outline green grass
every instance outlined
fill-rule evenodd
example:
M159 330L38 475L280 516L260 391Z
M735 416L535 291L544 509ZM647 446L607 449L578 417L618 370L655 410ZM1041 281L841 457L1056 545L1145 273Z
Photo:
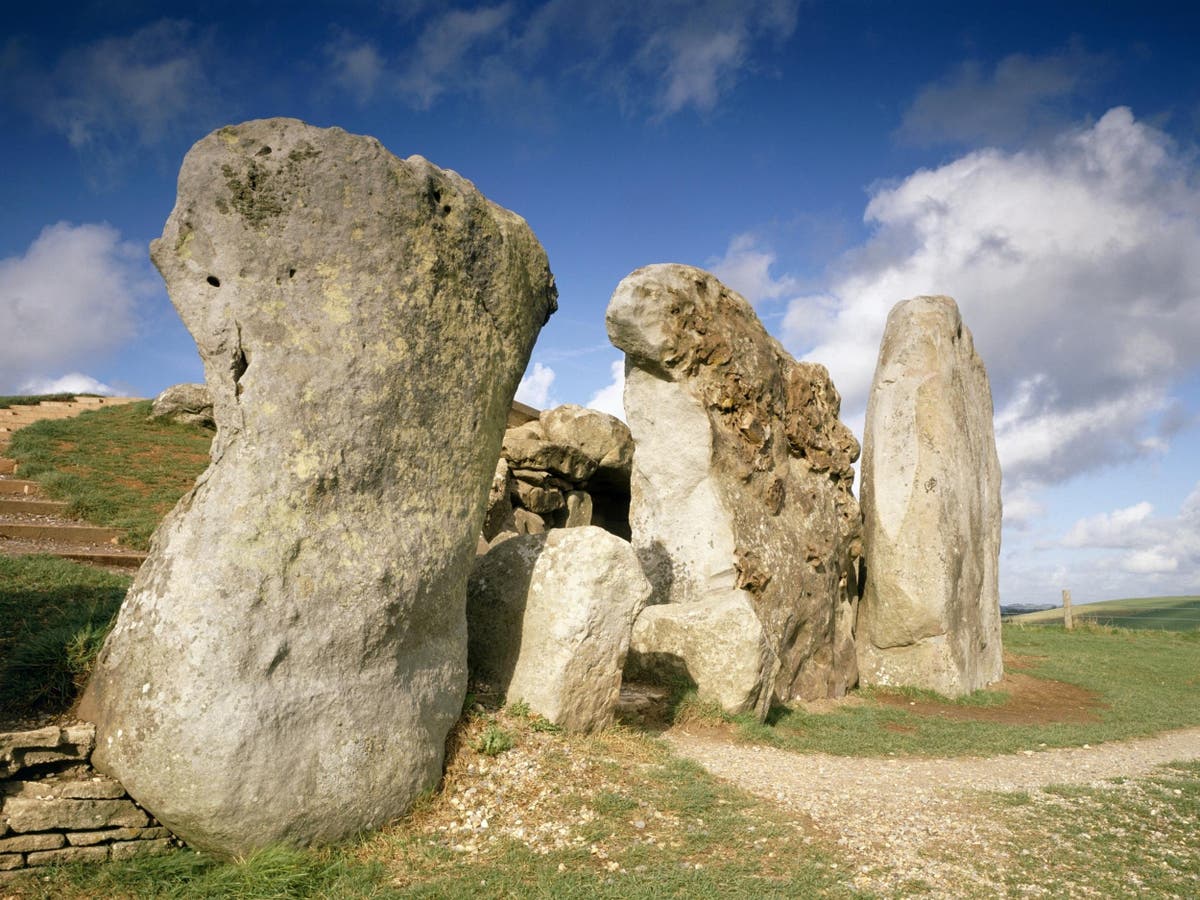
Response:
M1131 598L1076 605L1072 608L1075 623L1087 623L1135 629L1150 629L1186 632L1200 630L1200 596L1174 596L1166 597ZM1019 624L1063 624L1063 612L1062 607L1017 616L1012 620Z
M1057 628L1004 626L1005 651L1032 659L1028 675L1084 687L1098 695L1097 722L1081 723L1017 724L918 714L874 699L870 690L861 692L867 701L858 705L847 704L825 714L777 707L765 725L746 719L736 719L738 733L744 738L802 752L826 752L841 755L912 755L917 756L986 755L1117 740L1200 724L1200 634L1087 628L1069 634ZM993 690L944 705L994 707L1005 699Z
M829 853L804 840L782 814L717 781L694 764L676 758L657 740L620 729L590 736L540 733L529 728L530 719L499 712L471 716L461 728L442 792L421 801L412 816L356 843L323 851L266 850L241 863L222 863L189 851L126 863L46 869L21 884L22 896L42 900L104 897L187 898L465 898L858 897L843 881L848 872ZM474 750L477 735L498 722L513 735L521 762L516 775L502 780L482 768L503 764ZM476 802L497 801L489 828L466 833L455 825L464 815L453 803L473 795ZM567 828L566 836L551 847L513 836L519 821L540 835L539 822ZM535 774L522 780L518 773L529 769Z
M1162 766L1155 775L1103 787L1049 788L1000 813L1010 836L1003 844L1009 859L1002 876L1014 896L1026 895L1035 886L1039 896L1173 897L1200 897L1200 857L1195 840L1200 823L1200 761Z
M24 716L33 713L57 713L68 709L89 673L95 656L120 605L131 578L60 559L42 556L0 557L0 717Z
M208 465L212 431L163 420L149 420L150 402L146 401L85 412L74 418L41 421L18 430L7 452L18 461L21 476L37 481L49 496L69 502L71 512L95 524L118 528L126 545L145 550L156 526Z
M9 396L0 396L0 408L8 408L13 406L36 405L44 401L70 401L75 399L77 395L69 393L60 393L56 394ZM96 396L84 394L80 396Z

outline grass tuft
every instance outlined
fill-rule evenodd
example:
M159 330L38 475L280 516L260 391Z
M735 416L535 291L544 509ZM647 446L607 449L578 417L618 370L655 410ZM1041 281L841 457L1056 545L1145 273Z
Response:
M131 579L127 575L115 574L58 558L38 556L0 557L0 715L11 717L65 712L88 677L97 654L119 608Z

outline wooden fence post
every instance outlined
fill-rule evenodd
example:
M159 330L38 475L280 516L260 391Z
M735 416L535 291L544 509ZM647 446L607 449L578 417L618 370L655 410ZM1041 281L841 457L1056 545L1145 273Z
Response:
M1062 589L1063 613L1063 618L1065 631L1073 631L1073 619L1071 601L1071 593L1069 589Z

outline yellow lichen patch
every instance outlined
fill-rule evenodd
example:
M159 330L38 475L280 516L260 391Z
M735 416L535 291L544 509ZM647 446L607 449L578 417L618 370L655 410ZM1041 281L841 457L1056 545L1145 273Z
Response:
M181 234L176 244L176 250L177 254L181 259L186 260L191 259L192 253L192 246L195 236L193 231L188 229L185 233Z
M238 139L236 131L231 127L224 127L218 133L218 135L223 142L228 146L232 147L238 143Z
M291 469L296 478L302 481L313 479L321 470L321 457L315 448L305 445L305 439L302 433L298 431L292 431L292 439L300 448L293 454L291 462Z
M363 239L365 232L364 226L354 226L351 231L351 239L354 241L359 241Z
M341 271L339 267L325 263L321 263L316 266L317 275L323 280L322 292L327 302L321 307L333 322L342 325L348 324L351 319L352 300L343 287L339 278Z

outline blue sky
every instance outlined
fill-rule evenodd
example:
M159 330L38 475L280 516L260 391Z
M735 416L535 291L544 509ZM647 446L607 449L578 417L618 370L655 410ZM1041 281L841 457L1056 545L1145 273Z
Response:
M754 303L767 327L793 354L827 364L844 399L844 418L861 435L863 409L887 310L918 292L955 296L992 377L1006 506L1001 582L1003 602L1052 602L1069 586L1077 602L1121 596L1200 592L1200 58L1200 14L1182 3L911 3L742 0L444 3L403 0L330 4L219 3L176 5L131 1L24 7L7 13L0 34L0 317L7 340L0 358L0 393L97 386L148 397L171 383L202 378L198 357L146 255L173 205L178 165L190 144L220 125L280 114L375 136L400 157L418 153L471 179L488 197L526 217L546 248L561 291L559 311L542 333L520 396L538 406L570 401L613 409L621 357L604 335L603 310L618 280L640 265L672 261L710 268Z

